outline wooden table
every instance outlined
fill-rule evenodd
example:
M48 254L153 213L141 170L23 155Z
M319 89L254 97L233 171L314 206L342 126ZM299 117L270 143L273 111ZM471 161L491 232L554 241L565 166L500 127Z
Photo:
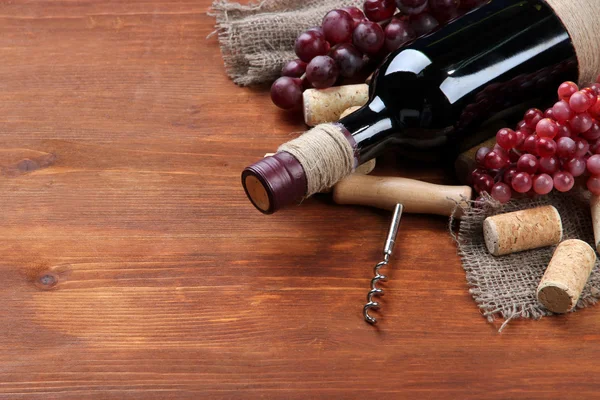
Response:
M334 206L325 196L305 202L301 207L267 217L254 210L242 192L239 175L243 168L303 128L301 119L275 110L265 89L239 89L225 75L216 39L205 40L215 22L205 14L210 0L71 1L16 0L0 4L0 299L0 399L73 399L368 398L419 399L596 398L600 377L600 316L595 308L561 317L512 322L502 334L497 333L501 320L491 325L481 316L470 295L445 218L407 215L403 220L378 328L364 323L361 313L374 262L378 260L390 217L387 212L358 207ZM437 168L386 163L395 173L436 182L451 182L450 175Z

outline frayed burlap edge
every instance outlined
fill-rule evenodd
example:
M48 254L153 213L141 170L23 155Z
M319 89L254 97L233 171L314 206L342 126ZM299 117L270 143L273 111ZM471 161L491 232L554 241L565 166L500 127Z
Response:
M246 53L243 48L244 44L237 39L239 35L244 34L239 30L240 19L258 13L267 12L270 8L267 1L245 5L224 0L216 0L207 14L216 18L216 29L209 36L217 35L226 72L235 83L241 86L245 86L267 82L278 78L282 65L286 62L296 58L295 53L291 50L278 50L274 45L270 46L267 40L263 46L272 48L254 53Z

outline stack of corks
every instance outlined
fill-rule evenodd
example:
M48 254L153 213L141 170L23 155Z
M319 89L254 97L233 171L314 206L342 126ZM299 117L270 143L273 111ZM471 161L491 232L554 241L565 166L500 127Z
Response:
M545 206L492 216L484 220L483 230L486 246L491 254L498 257L509 254L549 246L558 245L538 286L537 291L538 301L551 311L557 313L565 313L574 309L589 278L596 261L596 252L588 243L577 239L563 240L563 228L560 214L554 206Z

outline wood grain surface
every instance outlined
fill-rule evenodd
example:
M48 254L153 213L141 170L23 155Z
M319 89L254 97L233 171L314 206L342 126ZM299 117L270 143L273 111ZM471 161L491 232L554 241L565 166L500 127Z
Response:
M213 28L213 19L205 14L210 0L129 1L11 0L0 3L0 399L366 399L504 399L597 398L600 381L600 315L597 307L561 317L512 322L502 334L496 333L502 321L490 324L482 317L472 299L444 217L405 215L402 224L376 329L363 321L361 313L375 261L379 261L390 213L356 206L337 206L324 194L288 211L267 217L252 209L240 186L240 170L303 128L301 119L275 110L265 89L237 88L225 75L216 38L206 39ZM436 167L395 162L388 158L382 171L438 183L452 183L452 173Z

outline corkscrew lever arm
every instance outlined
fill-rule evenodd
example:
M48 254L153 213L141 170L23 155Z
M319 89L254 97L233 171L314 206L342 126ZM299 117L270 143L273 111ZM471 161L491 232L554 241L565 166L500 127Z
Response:
M368 314L370 309L378 309L381 305L377 302L373 301L373 296L382 296L384 293L383 289L377 287L377 283L387 279L387 276L379 274L379 269L388 264L392 254L398 231L400 224L403 208L402 204L397 204L395 207L391 223L383 250L384 259L374 267L374 275L375 275L371 281L371 289L368 293L367 298L367 302L363 309L363 314L366 321L372 324L376 324L377 320Z

